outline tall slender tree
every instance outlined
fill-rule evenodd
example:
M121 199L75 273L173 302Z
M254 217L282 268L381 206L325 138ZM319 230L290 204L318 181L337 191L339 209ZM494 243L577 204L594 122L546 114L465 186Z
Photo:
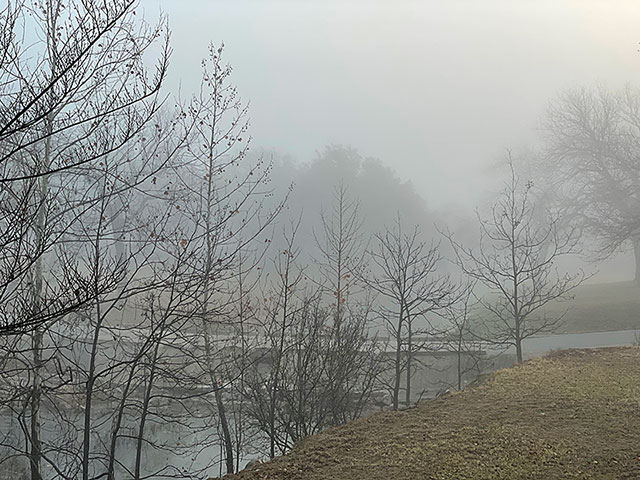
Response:
M446 233L455 253L457 263L465 274L489 290L489 295L476 297L480 304L491 316L484 321L486 340L515 347L517 362L523 362L523 340L536 334L554 331L564 315L548 315L543 308L551 302L569 298L572 292L585 278L584 273L569 274L560 272L555 265L558 258L578 252L578 238L574 229L559 228L559 218L552 212L538 213L532 199L533 182L522 182L515 172L514 164L509 156L508 165L510 175L505 187L492 207L488 218L478 217L480 236L477 248L466 247L457 242L452 234Z
M220 425L227 474L234 472L234 457L232 432L223 393L230 391L230 378L224 378L225 365L221 364L217 353L226 346L219 341L231 332L233 325L227 323L234 296L232 290L240 254L262 236L282 207L282 201L270 209L263 208L263 201L270 193L267 184L271 167L261 159L247 166L245 161L250 142L247 104L241 103L235 86L230 84L231 67L223 62L223 46L217 47L211 45L208 58L203 61L203 77L201 91L184 110L183 117L192 127L184 160L192 172L178 171L178 189L184 193L185 203L182 214L189 218L188 239L184 239L184 247L195 253L191 260L191 274L200 279L198 289L194 292L204 353L205 371L214 393ZM269 241L268 235L262 240Z

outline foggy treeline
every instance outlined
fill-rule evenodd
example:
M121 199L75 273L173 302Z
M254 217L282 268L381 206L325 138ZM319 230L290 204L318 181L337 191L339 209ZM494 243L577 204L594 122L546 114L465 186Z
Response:
M517 362L523 361L522 340L537 334L553 332L563 318L544 309L547 305L570 297L588 274L558 267L558 259L580 254L601 258L629 247L640 257L639 201L640 95L630 88L619 92L586 89L565 92L551 103L544 121L543 147L523 157L507 154L500 167L501 191L474 215L453 221L446 212L433 211L409 182L400 181L393 170L347 146L323 146L307 164L295 163L279 152L252 148L248 106L235 87L223 45L211 45L202 65L201 88L187 100L163 88L172 55L167 18L145 23L131 0L37 0L6 3L0 15L0 371L0 469L7 478L51 479L200 478L239 470L249 459L281 455L304 437L384 408L398 409L414 405L425 392L414 375L425 366L424 352L451 352L453 381L437 388L461 389L485 367L487 348L514 347Z

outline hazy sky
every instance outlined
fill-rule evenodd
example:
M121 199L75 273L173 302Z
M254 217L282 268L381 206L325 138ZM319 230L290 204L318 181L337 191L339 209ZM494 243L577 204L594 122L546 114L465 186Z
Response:
M403 179L411 179L430 204L436 208L458 203L468 205L476 201L487 174L486 166L501 157L507 147L517 149L535 139L535 128L548 100L564 88L582 85L640 83L640 1L495 1L341 1L141 0L146 15L151 18L161 9L168 14L173 33L174 52L169 85L172 89L181 82L183 93L191 93L199 81L199 60L205 55L208 41L225 42L228 61L234 66L234 79L243 98L251 101L252 133L256 146L274 147L302 161L310 159L318 149L329 143L353 145L366 155L376 156L395 168Z

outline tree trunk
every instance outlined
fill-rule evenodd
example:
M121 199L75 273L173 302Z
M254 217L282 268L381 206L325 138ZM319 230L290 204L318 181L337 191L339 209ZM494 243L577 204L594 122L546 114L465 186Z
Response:
M457 355L457 390L461 392L462 380L462 365L461 367L462 359L462 351L463 335L461 329L458 336Z
M401 373L401 349L402 343L399 331L396 337L396 349L395 370L395 374L393 396L393 410L398 410L399 402L399 396Z
M404 321L405 304L403 300L401 300L397 328L395 333L396 337L396 349L395 370L395 374L393 396L393 410L398 410L399 404L399 399L400 387L402 372L402 328Z
M107 472L106 476L108 480L115 480L116 451L118 443L119 434L128 398L129 393L136 369L136 364L132 365L119 403L116 417L112 427Z
M217 408L222 428L223 441L225 450L225 457L226 473L230 474L234 473L234 465L233 442L231 435L221 392L222 386L214 371L213 365L212 348L211 350L209 327L206 320L203 319L204 338L206 359L208 372L214 393Z
M158 357L158 352L163 332L162 330L160 333L160 337L155 343L152 357L150 361L148 378L147 378L145 387L139 426L136 442L136 451L134 467L134 480L140 480L141 476L141 462L143 443L146 425L154 382Z
M91 425L92 415L92 399L95 379L96 359L97 354L100 330L100 322L95 329L90 356L90 362L86 387L84 409L83 438L82 445L82 480L88 480L90 476L89 470L90 466ZM98 319L100 316L100 309L98 306Z
M405 402L407 409L411 403L411 377L412 369L411 371L412 363L412 326L411 324L412 320L408 317L407 326L408 330L407 345L406 385L405 398Z
M42 350L41 346L42 334L38 326L33 333L33 354L34 368L32 389L31 396L31 433L30 450L31 480L41 480L41 453L40 430L40 369L42 361L41 354Z
M31 396L30 452L31 480L41 480L41 450L40 427L41 379L40 372L42 364L42 331L40 326L36 326L32 334L33 364L33 376ZM37 216L36 235L39 247L44 243L44 206L46 199L48 187L48 179L45 175L40 182L40 203ZM34 282L34 300L36 312L42 307L44 282L43 273L43 260L40 256L35 263ZM48 167L48 150L49 140L45 147L45 162Z
M635 260L635 269L634 282L640 286L640 236L632 238L634 258Z
M523 359L522 348L522 339L518 337L515 342L516 350L517 363L519 364L522 363Z
M234 462L233 443L228 423L220 386L215 384L214 389L214 393L222 429L223 437L223 441L225 449L225 459L226 469L228 474L234 473Z
M32 341L34 368L31 398L31 437L30 448L31 480L41 480L41 454L40 421L41 383L40 372L42 361L42 331L38 325L32 335ZM45 232L45 208L49 190L48 175L44 175L40 181L39 202L36 220L36 236L38 248L42 247L45 242L44 236ZM34 284L34 302L38 313L43 304L44 277L43 270L43 260L42 255L35 261ZM43 171L48 171L50 164L52 117L48 115L46 127L47 137L45 141L43 163L42 167Z

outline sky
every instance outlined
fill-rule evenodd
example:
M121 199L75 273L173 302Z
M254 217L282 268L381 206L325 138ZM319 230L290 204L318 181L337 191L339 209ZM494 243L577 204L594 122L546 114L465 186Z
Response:
M297 161L308 161L326 144L344 144L356 147L364 155L377 157L396 170L401 178L410 181L434 209L474 206L485 192L496 163L511 149L515 151L535 143L540 119L550 99L566 88L604 84L614 88L640 81L640 2L618 0L614 2L581 0L457 1L358 1L140 0L146 18L153 19L161 9L169 16L174 51L167 89L181 89L183 96L192 93L199 83L200 59L206 55L208 42L225 43L226 60L234 66L233 78L243 99L250 101L251 132L256 147L272 148L292 155Z

